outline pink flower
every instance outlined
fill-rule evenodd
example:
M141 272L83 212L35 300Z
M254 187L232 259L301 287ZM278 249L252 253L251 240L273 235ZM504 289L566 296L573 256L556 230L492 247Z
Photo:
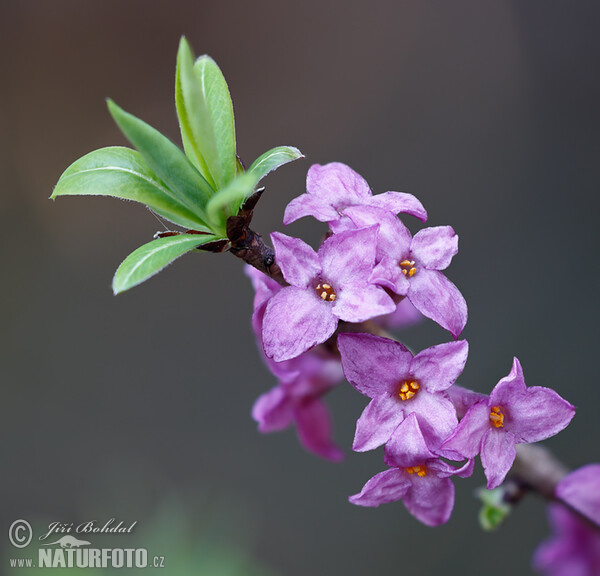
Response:
M330 163L323 166L316 164L309 169L306 182L307 192L292 200L285 210L284 221L286 225L304 216L312 216L322 222L332 223L340 219L344 210L351 206L372 206L385 209L394 214L403 213L408 213L423 221L427 220L427 214L421 203L411 194L396 192L387 192L373 196L368 184L362 177L347 166L341 163Z
M295 425L302 445L311 452L328 460L337 461L343 459L343 453L335 444L332 437L332 426L329 410L321 398L344 379L340 360L329 356L324 351L320 353L309 351L291 360L280 362L276 362L263 356L264 361L271 372L278 380L278 385L258 398L253 407L252 415L259 425L259 430L264 433L278 431ZM255 291L253 322L253 327L262 353L261 333L265 310L270 298L282 289L279 284L254 268L247 266L246 273L251 278Z
M464 341L452 342L428 348L415 356L399 342L367 334L339 334L338 341L345 376L358 391L372 399L357 422L353 448L357 451L371 450L387 442L396 429L406 417L413 413L418 417L421 427L433 438L438 438L437 444L450 435L458 424L455 408L445 392L456 380L464 368L468 353L468 343Z
M533 562L534 568L547 576L598 576L600 572L600 531L575 515L559 504L554 504L549 507L549 517L555 533L552 538L542 543L537 549L534 555Z
M415 414L410 414L393 434L385 448L385 462L391 468L376 475L367 482L359 494L351 496L348 500L357 505L373 507L402 499L407 510L420 521L429 526L437 526L448 521L454 505L454 486L449 476L456 475L464 477L472 473L472 461L459 468L455 468L438 458L429 448Z
M566 476L558 485L555 492L556 496L575 510L587 517L593 522L600 526L600 464L596 464L587 465L574 471Z
M500 380L487 399L476 403L468 410L455 431L442 445L442 450L456 459L460 457L471 458L480 453L482 462L487 479L487 488L492 489L500 485L513 464L516 454L516 444L536 442L551 437L565 428L574 416L575 408L551 389L542 387L526 387L523 372L518 359L514 358L513 367L508 376Z
M361 322L374 317L390 313L396 308L393 300L381 287L370 284L369 279L375 263L375 250L377 238L377 226L356 230L346 231L332 236L325 240L317 252L301 240L278 233L271 234L278 263L285 279L291 285L281 289L269 300L264 317L262 336L265 354L276 361L288 360L325 341L333 335L340 320L351 322Z

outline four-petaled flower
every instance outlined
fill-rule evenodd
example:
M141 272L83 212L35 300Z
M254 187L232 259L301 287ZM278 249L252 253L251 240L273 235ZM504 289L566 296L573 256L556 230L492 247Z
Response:
M399 295L407 297L417 310L449 331L457 339L467 322L467 306L463 296L456 287L441 271L447 268L458 251L458 238L451 226L444 226L425 228L416 233L414 237L398 217L388 211L368 206L355 206L344 211L346 217L339 227L344 229L359 228L376 224L380 227L379 231L376 258L377 264L371 277L371 282L381 285Z
M454 430L458 422L455 409L445 392L456 380L463 370L468 356L468 343L464 341L451 342L428 348L415 356L399 342L368 334L339 334L338 345L346 378L358 391L372 399L357 422L353 448L357 451L371 450L387 442L400 423L411 413L417 414L421 426L431 438L436 438L438 445Z
M278 379L278 385L258 398L253 407L252 415L259 425L259 430L264 433L278 431L295 424L300 441L306 449L326 459L339 462L343 457L343 453L333 441L331 419L328 409L321 398L344 379L340 360L327 355L326 351L315 352L309 351L293 359L277 363L263 355L263 358L272 374ZM268 302L272 296L281 290L281 286L264 274L248 265L246 272L252 282L255 292L253 320L253 328L261 350L262 350L262 328L265 309Z
M578 512L588 518L597 525L600 526L600 464L596 463L587 465L572 472L563 478L556 487L555 493L556 497L566 503Z
M455 431L442 445L444 454L457 459L461 457L470 458L480 454L486 477L488 489L493 489L501 484L512 465L516 456L516 444L537 442L555 435L566 427L574 416L575 408L551 389L542 387L526 387L523 372L518 359L514 358L512 369L508 376L500 380L487 399L475 404L468 410Z
M533 561L535 569L542 572L546 576L597 576L600 572L600 531L595 527L559 504L551 504L549 508L550 521L555 533L552 538L542 543L536 550Z
M411 194L390 191L373 196L367 182L353 170L344 164L335 162L324 165L314 164L308 171L306 184L307 192L292 200L287 206L283 220L286 225L305 216L312 216L322 222L333 223L340 219L344 210L350 206L363 205L373 206L385 209L395 214L402 213L410 214L425 222L428 216L420 201Z
M357 505L373 507L402 499L405 506L410 513L426 525L437 526L448 521L454 505L454 486L450 479L451 475L468 476L472 473L472 462L468 462L460 468L456 468L438 458L429 448L424 434L421 430L416 415L410 414L393 434L385 448L385 463L391 468L376 475L367 482L360 493L350 497L349 501Z
M396 306L392 299L383 288L370 284L368 280L373 270L378 229L376 225L368 228L341 232L326 239L317 252L301 240L278 233L271 234L278 263L285 279L290 285L283 288L269 300L265 313L262 337L266 355L277 362L293 358L317 344L324 342L334 334L339 320L350 322L361 322L377 316L393 312Z
M268 360L269 367L279 381L278 385L258 398L253 408L252 415L259 424L260 432L270 432L282 430L295 423L300 442L308 450L328 460L339 461L343 458L343 453L332 440L332 429L329 411L321 397L344 379L339 360L325 356L321 357L310 351L293 359L279 363Z

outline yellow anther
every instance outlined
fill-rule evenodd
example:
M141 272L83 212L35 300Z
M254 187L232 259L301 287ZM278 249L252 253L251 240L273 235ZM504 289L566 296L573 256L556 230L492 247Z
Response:
M399 389L398 394L401 400L408 400L414 397L420 388L418 381L414 380L405 380L401 385Z
M337 296L333 288L330 284L326 283L320 283L315 286L316 293L318 293L319 297L325 301L331 302L335 300Z
M425 465L419 465L415 466L406 468L406 470L410 475L415 474L420 477L425 477L427 474L427 469Z
M418 271L415 265L415 261L410 260L406 259L398 263L400 267L402 272L406 276L411 277Z
M504 415L500 406L495 406L491 408L489 417L492 424L497 428L504 427Z

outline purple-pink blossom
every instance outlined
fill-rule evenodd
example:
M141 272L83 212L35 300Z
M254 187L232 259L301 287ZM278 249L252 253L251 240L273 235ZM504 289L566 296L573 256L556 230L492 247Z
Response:
M306 184L307 192L292 200L287 206L283 220L286 225L302 217L311 216L322 222L332 223L340 219L344 210L351 206L373 206L387 210L394 214L403 213L411 214L424 222L427 218L427 214L421 203L411 194L391 191L373 196L368 184L362 177L349 167L341 163L334 162L324 165L314 164L308 171Z
M326 459L339 462L343 457L343 453L333 440L331 417L328 409L322 397L344 379L340 360L330 356L324 351L310 351L290 360L277 363L263 355L266 365L278 381L278 385L258 398L253 408L252 415L259 425L259 430L266 433L282 430L295 424L300 441L306 449ZM245 271L252 281L255 292L253 320L253 328L262 353L262 327L265 310L270 298L282 289L279 284L257 270L248 266Z
M545 576L598 576L600 572L600 531L595 527L568 510L560 504L551 504L549 508L549 519L554 531L554 535L538 547L534 555L533 562L534 568Z
M472 458L480 454L486 477L488 489L493 489L502 483L513 463L516 456L516 444L536 442L551 437L565 428L574 416L575 408L554 391L544 387L526 387L521 365L515 357L512 368L508 376L500 380L487 399L476 403L468 410L455 431L442 445L445 454L455 458Z
M564 502L599 526L600 526L600 464L595 463L587 465L572 472L562 479L555 491L555 496Z
M338 345L346 378L358 391L372 399L357 422L353 448L357 451L367 451L386 443L400 423L412 413L417 415L421 426L431 438L436 438L438 444L452 433L458 423L455 408L445 392L456 380L464 368L468 353L468 343L464 341L451 342L426 349L415 356L399 342L368 334L339 334Z
M288 360L325 341L333 335L340 320L351 322L360 322L394 311L395 303L382 287L370 284L369 279L374 267L378 227L372 227L346 231L334 235L325 240L317 252L301 240L278 233L271 234L278 263L285 279L290 285L279 290L269 301L265 311L262 336L265 354L276 361Z
M391 468L372 477L365 485L359 494L351 496L348 500L357 505L374 507L401 499L409 513L428 526L435 526L448 522L454 505L454 486L449 477L453 475L467 476L472 473L472 464L468 463L460 468L455 468L438 458L430 449L425 435L419 426L419 422L415 414L411 414L398 427L387 444L385 450L385 463Z
M268 360L267 364L278 379L278 385L258 398L253 408L252 415L258 423L260 432L270 432L282 430L295 423L300 442L306 449L328 460L339 461L343 458L343 454L332 438L332 426L329 411L321 397L344 379L339 360L309 351L291 360L279 363Z
M418 311L452 333L457 339L466 324L468 315L466 302L458 289L441 271L447 268L458 251L458 238L451 226L441 226L422 229L413 237L407 227L392 212L369 206L359 206L345 209L345 219L339 223L337 229L360 228L377 224L379 228L376 257L377 263L370 280L402 296L406 296Z

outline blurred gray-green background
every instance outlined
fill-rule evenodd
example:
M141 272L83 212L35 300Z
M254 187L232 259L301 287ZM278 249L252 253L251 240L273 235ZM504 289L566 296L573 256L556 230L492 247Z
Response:
M140 205L99 198L47 199L60 174L73 160L98 147L126 143L105 110L107 96L179 142L173 95L175 57L180 34L187 35L196 52L214 56L229 82L235 106L239 153L247 163L273 145L297 145L308 157L269 176L254 227L264 234L280 229L284 205L304 190L304 176L311 162L345 161L366 177L375 192L398 190L416 193L429 211L431 225L452 224L460 237L460 252L448 273L468 299L470 319L464 334L472 350L461 384L486 392L509 371L513 354L522 359L528 384L552 386L580 409L568 430L550 443L571 467L600 459L598 424L598 219L600 107L600 6L597 2L489 1L447 2L263 1L2 0L0 4L1 338L0 358L1 550L10 551L5 533L13 520L78 522L115 517L149 526L170 498L182 503L185 516L233 554L241 548L274 573L287 576L357 576L367 574L530 575L530 556L536 544L548 534L542 503L529 498L495 535L480 532L472 493L483 477L457 482L457 504L450 524L434 530L420 525L397 503L373 510L353 507L345 499L383 467L381 453L350 454L355 421L367 401L347 385L332 394L337 439L349 450L345 463L332 465L302 452L293 432L261 437L249 413L255 397L275 384L256 352L249 324L252 293L239 261L228 255L188 255L145 285L113 298L109 283L119 262L161 227ZM443 331L426 322L403 335L417 349L449 339ZM303 220L286 231L316 241L324 228ZM166 539L164 557L182 556Z

